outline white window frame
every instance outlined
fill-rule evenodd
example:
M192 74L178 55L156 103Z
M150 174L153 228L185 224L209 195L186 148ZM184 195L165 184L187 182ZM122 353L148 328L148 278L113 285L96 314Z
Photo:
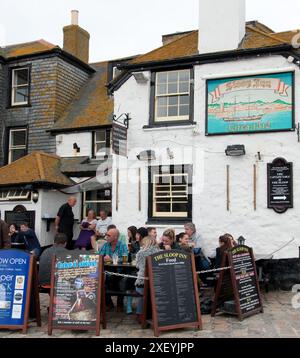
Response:
M11 105L14 106L25 105L29 104L29 99L30 81L29 77L30 75L30 71L29 67L21 67L23 68L18 68L12 69L12 74L11 93ZM22 70L27 70L28 74L28 80L27 84L21 85L16 85L15 82L15 74L17 71L21 71ZM18 88L24 88L27 87L28 89L28 97L27 101L20 102L16 102L15 97L15 93Z
M7 190L0 190L0 201L10 201L23 200L25 201L30 200L30 194L31 194L30 190L13 189L9 189ZM20 194L17 194L17 192L20 192Z
M188 207L189 200L188 196L189 186L188 182L189 178L188 173L175 173L173 174L170 173L166 174L153 174L153 186L152 209L152 214L153 218L168 217L188 218L188 208L186 212L173 212L172 209L173 204L180 203L180 204L185 203ZM156 196L156 187L166 187L167 183L163 185L156 185L157 181L156 179L162 177L169 178L169 189L165 191L159 191L166 194L163 196ZM156 211L156 203L163 203L170 204L171 212L160 212ZM180 186L186 185L185 195L178 195L174 196L172 188ZM172 177L185 177L186 181L186 184L172 184ZM176 198L186 198L186 202L182 201L176 201ZM156 198L164 198L167 200L157 202Z
M108 154L112 154L111 153L111 145L107 148L107 144L108 140L107 135L108 137L107 129L98 129L100 130L95 130L93 133L93 146L94 144L93 153L95 158L103 157ZM105 133L105 141L96 141L96 133L102 131ZM105 148L109 150L107 154L107 151L97 152L97 144L99 144L100 143L105 143ZM109 143L111 144L111 130L109 133L110 138L109 139Z
M8 163L11 164L12 162L12 151L15 150L22 150L27 148L27 134L28 136L27 129L25 128L19 128L15 129L10 129L9 132L9 140L8 157ZM23 145L13 146L12 143L12 133L15 132L20 132L23 131L25 132L25 144Z
M190 107L191 85L191 70L189 69L182 69L184 70L167 71L161 72L157 72L155 75L155 102L154 107L155 105L154 114L154 123L159 122L185 121L190 120ZM163 73L167 73L167 77L170 73L174 73L176 72L178 73L183 72L188 72L189 74L189 81L188 92L180 92L172 93L158 94L158 76ZM164 97L168 99L172 97L178 97L182 96L186 96L188 95L189 97L189 104L188 102L189 109L189 113L186 115L170 116L162 117L158 117L158 99ZM166 106L168 111L169 106L168 103ZM178 104L178 108L180 108L180 104ZM168 85L168 80L167 82L167 87ZM178 84L180 83L178 80Z

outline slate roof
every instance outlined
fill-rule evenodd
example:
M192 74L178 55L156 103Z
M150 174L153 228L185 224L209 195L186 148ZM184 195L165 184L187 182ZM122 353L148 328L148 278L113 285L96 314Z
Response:
M98 168L100 164L106 162L103 160L92 160L87 156L83 157L67 157L61 158L61 166L60 168L61 172L68 176L78 177L87 176L95 176Z
M60 118L53 127L52 131L74 130L78 129L101 126L112 125L113 109L114 111L113 99L108 94L106 86L108 79L108 62L101 62L91 65L96 71L85 84Z
M179 38L148 53L139 56L130 62L130 64L140 64L155 61L162 61L193 56L199 54L198 47L198 29L187 33L186 35L182 36L178 34ZM262 24L257 21L251 21L246 23L246 34L238 49L252 49L279 45L287 43L290 43L294 35L300 32L300 30L298 30L276 33L263 24Z
M55 187L63 187L75 184L74 182L61 172L61 158L55 155L48 154L41 152L34 152L10 164L0 168L0 186L8 186L24 184L51 184Z

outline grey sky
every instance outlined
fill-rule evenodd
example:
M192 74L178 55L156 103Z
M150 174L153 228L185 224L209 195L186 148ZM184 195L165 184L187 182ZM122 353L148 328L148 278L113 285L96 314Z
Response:
M198 6L199 0L69 0L53 0L49 1L35 0L1 0L0 13L0 46L17 43L30 41L42 38L57 45L62 46L62 29L64 25L70 24L70 11L77 8L80 12L79 17L79 24L91 33L90 54L91 62L127 56L147 52L161 45L161 35L181 31L196 29L198 25ZM280 31L300 28L300 1L294 0L247 0L247 20L259 20L275 30Z

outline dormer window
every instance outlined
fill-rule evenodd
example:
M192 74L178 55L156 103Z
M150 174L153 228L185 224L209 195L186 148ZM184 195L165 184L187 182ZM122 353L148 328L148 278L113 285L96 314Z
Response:
M108 129L101 129L103 130L98 130L94 132L93 133L93 157L96 158L103 157L106 155L110 154L110 130Z
M152 117L150 120L150 124L154 125L159 124L165 125L180 124L192 121L192 102L193 92L192 83L193 71L190 69L185 69L181 70L157 72L152 74Z
M28 67L24 68L18 68L12 69L11 96L11 106L29 105L29 98L30 76L30 70Z

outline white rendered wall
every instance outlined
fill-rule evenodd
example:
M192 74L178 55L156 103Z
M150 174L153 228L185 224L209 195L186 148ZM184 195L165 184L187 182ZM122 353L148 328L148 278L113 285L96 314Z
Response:
M245 0L199 0L199 53L210 53L236 49L243 38L245 34Z
M90 158L92 155L92 132L83 132L81 133L60 134L56 136L56 154L61 157L89 156ZM78 153L73 149L73 144L76 142L81 151Z
M300 145L297 140L296 132L265 133L245 135L205 136L206 76L222 77L237 73L246 75L254 72L286 70L291 68L284 57L276 56L250 59L229 63L209 64L195 67L195 95L194 120L198 125L184 128L180 127L143 129L143 125L149 125L150 91L150 84L144 85L137 84L132 76L115 94L115 115L130 112L131 118L128 135L129 155L128 162L123 158L121 165L134 169L120 170L120 177L118 211L116 209L116 185L113 185L113 221L124 233L130 225L145 226L148 218L148 171L146 163L137 160L136 156L141 150L154 149L158 156L161 155L163 164L193 164L195 181L193 185L193 220L212 250L218 245L218 237L227 232L232 233L236 238L242 235L247 239L246 244L253 247L256 253L261 254L271 253L295 237L296 241L274 256L278 258L297 257L300 244L300 205L298 201L300 194ZM267 209L267 164L277 157L283 157L294 163L294 208L282 215L276 214L273 210ZM226 147L232 144L245 144L247 156L236 158L226 157L224 152ZM300 80L299 68L295 66L295 102L296 124L300 122L300 108L299 104ZM226 165L230 165L230 186L231 198L230 211L226 211ZM257 211L253 205L253 164L257 164ZM141 193L141 212L138 208L138 184L137 175L139 166L144 177ZM182 155L182 149L187 151L194 147L195 158L191 158L187 155ZM175 152L174 161L168 158L166 147ZM163 229L174 225L157 225L160 235ZM257 160L256 153L261 151L262 161ZM182 230L183 226L175 226L177 233ZM116 173L114 169L113 178L116 183ZM150 162L154 165L160 163Z

